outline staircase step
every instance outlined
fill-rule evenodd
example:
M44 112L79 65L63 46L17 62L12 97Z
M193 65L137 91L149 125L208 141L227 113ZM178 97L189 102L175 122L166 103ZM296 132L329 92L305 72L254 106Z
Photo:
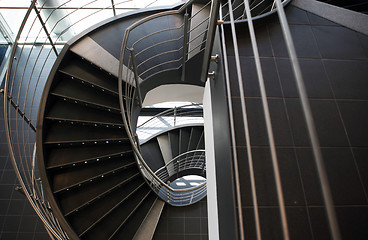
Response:
M132 166L119 172L105 177L103 181L96 181L91 183L89 182L82 187L69 190L58 195L59 203L63 213L67 216L71 214L77 210L101 198L120 187L128 182L140 177L139 170L134 166Z
M168 131L169 140L171 148L172 156L174 158L179 155L179 134L180 130L173 130L169 132Z
M84 235L86 233L90 230L94 228L99 222L106 222L106 217L115 209L122 205L128 205L129 202L132 206L131 207L135 206L136 202L130 203L131 199L138 194L135 193L142 191L142 189L145 185L144 179L137 179L134 181L132 181L122 187L117 189L106 196L96 201L75 213L67 217L74 227L75 232L80 236ZM125 219L120 216L113 221L119 223ZM100 229L103 233L105 231ZM102 239L107 239L105 238L99 238Z
M74 77L78 79L86 82L90 84L106 90L113 94L118 95L118 86L116 77L108 75L97 69L92 65L83 60L75 55L65 66L61 67L59 71L69 76Z
M185 127L180 129L179 140L179 155L187 151L189 143L190 137L191 128Z
M141 146L141 154L150 168L151 168L151 170L155 172L158 169L165 165L165 163L156 138L153 139Z
M88 86L82 83L72 79L64 78L55 86L51 94L57 96L78 102L86 103L92 105L105 108L111 110L120 111L119 99L115 96L112 96L103 92L99 89Z
M198 149L203 149L204 151L205 147L205 137L204 128L201 135L201 136L199 140L199 142L197 148Z
M109 240L116 239L116 240L125 238L126 239L133 239L136 233L142 224L143 223L148 221L152 221L151 219L147 219L148 214L149 216L150 211L154 205L155 201L156 201L157 197L152 191L144 200L136 210L129 218L125 223L121 225L109 239ZM150 229L147 228L147 235L153 234L155 230L157 224L153 223ZM152 239L152 237L150 238L142 238L145 239ZM159 219L160 215L158 215Z
M58 99L60 98L56 98L53 104L50 108L46 115L46 119L66 121L75 122L94 123L108 125L116 125L123 126L122 118L120 113L110 112L106 111L102 109L91 108L77 104L73 102L69 102Z
M81 143L85 142L106 141L119 141L117 140L127 141L129 140L126 133L123 129L119 130L111 128L95 126L87 126L79 124L63 123L54 123L48 127L47 134L44 140L44 144L68 143L72 143L77 142Z
M187 151L196 150L198 146L199 142L200 139L203 132L203 127L192 127L190 137Z
M91 179L102 178L107 174L117 170L121 168L136 164L133 158L126 158L122 159L120 156L104 161L94 162L86 163L86 164L60 170L54 172L52 178L53 188L55 192L59 192L63 190L68 189L79 184L90 181Z
M74 146L66 148L63 147L47 149L48 153L46 159L48 160L47 165L48 169L70 166L74 164L82 164L86 161L97 161L102 160L106 158L115 156L120 155L120 156L127 155L131 155L132 153L130 144L98 144L90 146L88 145L82 146Z
M156 199L144 220L140 221L142 223L137 231L135 231L135 236L131 239L136 240L142 240L153 239L153 236L155 232L156 228L161 216L163 209L166 203L158 198L156 198ZM126 229L131 229L128 225ZM133 225L133 223L135 222L131 221ZM119 235L122 236L122 234Z
M158 135L157 139L160 149L161 152L165 163L166 164L172 159L172 155L171 148L168 135L167 134L163 134L159 136Z
M105 217L104 221L99 222L95 227L85 234L84 238L93 240L96 239L131 239L130 236L125 236L122 238L115 238L115 234L121 229L124 228L127 223L141 207L144 207L144 203L147 198L152 194L152 190L145 184L141 188L136 191L129 199L122 204L118 205L112 209L108 216ZM130 226L134 228L138 226ZM119 221L116 220L119 219Z

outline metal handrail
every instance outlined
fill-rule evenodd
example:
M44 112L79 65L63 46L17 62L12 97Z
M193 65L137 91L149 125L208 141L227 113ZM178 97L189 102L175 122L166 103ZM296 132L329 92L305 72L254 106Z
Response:
M130 33L144 24L152 20L171 15L177 15L182 16L184 12L188 14L188 9L196 0L191 0L179 9L175 10L157 13L142 19L136 22L126 29L120 59L118 78L120 107L124 124L139 166L141 171L152 185L151 188L159 194L164 192L170 197L166 200L171 204L175 205L175 200L181 199L175 195L181 194L183 198L188 195L188 191L181 189L174 189L157 177L144 160L139 150L139 142L135 136L134 127L132 123L133 112L137 102L141 102L143 100L138 98L140 90L139 87L139 81L144 81L158 72L145 76L148 72L157 67L165 67L164 65L168 63L178 62L176 69L182 67L181 63L185 64L185 60L187 53L184 52L182 56L160 62L139 72L136 66L142 66L147 63L152 59L157 60L162 53L157 54L149 57L145 56L144 60L138 60L137 55L131 56L132 48L138 48L138 44L147 39L150 39L157 34L165 32L183 30L188 28L188 33L192 32L189 26L184 27L184 23L174 28L170 27L166 29L162 29L143 35L134 36ZM155 48L166 43L172 39L166 39L160 42L154 41L147 47L143 51L150 49L153 53ZM197 186L190 190L191 192L196 190L203 193L203 186ZM179 37L175 37L172 41L179 41L187 34L183 32ZM205 24L209 20L201 21L199 25ZM180 51L183 47L176 49L170 49L167 51L175 50ZM208 1L204 6L208 6L213 1ZM161 114L169 113L174 110L169 110ZM163 69L166 71L172 68L167 67ZM139 53L143 50L140 49L135 52ZM136 76L135 72L138 72L138 77ZM123 90L123 83L126 88ZM203 32L199 34L205 36ZM193 27L197 28L198 25ZM202 7L202 10L206 8Z
M137 126L136 133L137 133L140 144L142 144L148 141L154 137L162 133L176 128L190 126L203 126L204 121L203 114L203 108L201 104L191 104L178 107L171 108L161 112L150 118Z
M252 16L252 20L256 20L267 16L276 13L277 9L276 6L276 0L262 0L258 1L254 1L250 3L250 11ZM247 16L244 3L243 1L236 6L231 10L234 14L238 9L238 13L242 13L236 16L234 16L234 22L243 22L247 21ZM227 1L222 5L223 13L224 13L222 19L225 23L230 23L229 3ZM291 0L282 0L282 5L284 5L288 4ZM262 4L266 3L266 6L262 5Z
M4 90L0 91L4 94L4 124L11 162L22 190L44 225L51 238L59 240L73 238L68 231L68 224L64 222L62 215L58 213L58 209L50 209L51 200L46 197L44 190L37 169L35 137L37 133L37 109L40 102L40 94L45 86L46 78L61 49L72 36L64 37L66 33L77 24L86 23L89 19L102 11L132 1L130 0L117 0L105 7L90 9L87 15L70 24L62 25L66 18L76 16L85 8L101 0L91 0L80 4L78 1L78 7L62 16L57 16L56 12L65 5L77 0L62 0L59 5L52 8L45 8L46 0L39 5L36 0L32 0L15 39L10 55L10 59L4 84ZM89 22L84 28L91 26Z
M191 151L185 152L179 155L172 159L163 166L157 170L155 172L156 175L164 181L167 181L169 177L178 173L181 171L196 169L199 169L205 171L206 167L205 156L205 150L193 150ZM159 177L166 173L168 173L166 178ZM201 167L196 167L197 163L201 163ZM180 164L184 164L184 168L180 168ZM194 161L195 161L195 165L190 164ZM172 170L172 169L175 171L169 171L169 169ZM187 190L192 190L188 188L187 188ZM206 183L201 183L204 184Z
M138 128L142 127L148 123L158 118L159 117L165 116L169 116L174 115L176 118L178 115L174 113L183 109L192 109L189 107L194 107L196 106L200 108L195 108L195 109L200 111L203 112L203 105L201 104L187 104L189 105L185 105L169 109L168 109L153 116L149 119L144 122L138 126L136 127ZM203 118L203 113L202 116ZM193 112L192 110L191 112Z
M68 236L63 229L67 223L59 222L56 208L52 213L49 208L49 201L45 195L38 176L35 170L37 163L34 153L36 151L35 138L37 127L35 115L35 107L40 103L39 94L44 88L45 72L49 70L49 65L53 64L60 53L60 48L64 46L71 36L65 37L77 24L81 26L94 16L104 10L110 9L114 11L115 7L131 1L132 0L115 0L105 7L88 9L92 12L69 25L61 26L68 17L76 16L85 8L100 0L91 0L84 2L74 9L63 16L55 17L56 13L67 4L77 0L62 0L60 5L53 8L44 6L48 0L37 6L36 0L32 0L29 8L21 25L12 50L5 83L4 94L4 122L7 140L9 147L10 157L18 179L28 199L51 235L57 239L67 239ZM140 154L132 130L131 117L137 93L134 87L143 80L138 76L137 81L133 80L133 72L125 71L132 76L124 79L129 86L122 94L122 76L119 77L119 92L120 104L126 104L121 108L127 110L128 118L123 120L130 134L128 134L140 163L145 161L139 158ZM193 54L205 50L201 47L205 40L192 49L180 55L175 61L185 64L188 54ZM190 0L177 10L173 11L173 14L184 14L196 0ZM190 44L196 39L206 35L207 30L202 30L190 41L186 41L186 46ZM175 31L184 29L184 25L180 25L168 31ZM154 14L143 21L148 21L160 15ZM175 41L182 41L184 36L175 39ZM207 24L207 20L202 20L201 24ZM199 189L198 194L203 193L204 189ZM136 25L144 24L141 19ZM181 49L176 49L180 54L185 47ZM189 21L199 13L190 16ZM123 66L121 64L119 74L121 74ZM177 195L173 195L172 199L177 199ZM160 32L153 32L152 37ZM45 58L41 58L41 54L45 54ZM31 16L32 11L37 14ZM149 175L153 173L145 170ZM151 181L158 181L154 177ZM165 187L166 191L172 190ZM182 196L188 198L188 194ZM170 11L161 14L165 15Z

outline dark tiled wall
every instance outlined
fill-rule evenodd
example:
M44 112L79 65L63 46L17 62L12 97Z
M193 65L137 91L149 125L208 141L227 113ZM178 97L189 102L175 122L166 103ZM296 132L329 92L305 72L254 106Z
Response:
M8 147L6 141L4 126L3 109L4 104L2 93L0 96L0 169L0 239L9 240L37 240L50 239L43 226L42 222L41 222L26 198L23 194L15 190L15 186L20 186L14 172L9 155Z
M368 131L366 126L368 119L368 37L290 5L286 11L296 48L315 121L329 180L343 239L368 239ZM256 24L256 32L275 138L291 239L330 239L319 182L292 70L280 26L276 17L272 17ZM247 25L237 25L237 32L251 139L262 235L263 239L282 239L281 226L272 165L259 88ZM234 55L230 29L227 29L227 41L231 80L232 98L236 130L236 137L240 169L243 208L245 219L245 231L247 239L255 239L255 232L246 145L244 135Z
M50 239L42 223L24 195L14 189L19 184L13 169L7 144L4 126L4 102L3 93L0 96L0 239L9 240L35 240ZM13 99L17 99L17 93L20 92L18 105L23 106L27 83L32 72L33 72L32 79L40 76L40 79L33 103L32 115L29 114L31 108L29 107L32 100L33 90L35 86L34 82L30 85L28 93L26 113L35 124L37 117L38 103L41 98L43 87L46 81L48 74L51 69L56 57L51 54L46 62L49 50L51 49L38 47L34 48L25 47L22 51L20 47L17 52L17 57L14 61L15 66L19 60L19 66L23 66L27 63L27 67L24 73L23 87L19 88L20 77L23 73L23 69L18 69L18 76L15 80L13 92ZM18 126L23 126L23 121L19 114L15 114L15 110L12 108L10 121L13 127L12 134L15 134L14 126L17 118ZM30 140L33 145L33 139L31 135ZM2 83L1 89L4 88L4 83ZM19 154L17 151L17 149L14 154ZM21 58L18 56L22 52ZM44 69L43 65L46 60ZM39 58L36 64L37 57Z
M207 198L205 198L196 204L184 207L174 207L166 204L164 208L153 239L156 240L208 240L207 211Z

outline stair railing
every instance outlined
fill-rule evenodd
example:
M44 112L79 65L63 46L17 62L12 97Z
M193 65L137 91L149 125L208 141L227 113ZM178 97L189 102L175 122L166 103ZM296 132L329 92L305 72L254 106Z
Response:
M37 146L36 139L38 124L37 126L38 107L41 101L47 101L41 98L48 77L54 64L62 49L68 40L100 21L112 17L119 7L128 9L125 4L129 4L133 0L116 0L104 7L94 7L97 5L105 5L107 1L95 0L84 1L74 0L60 0L56 1L46 0L32 0L23 20L13 44L4 84L4 89L0 91L4 94L4 121L5 133L9 149L10 158L20 185L17 189L24 194L39 217L52 239L69 239L68 232L69 224L63 221L63 216L55 209L50 209L50 203L45 190L48 186L42 184L38 167L38 162L43 160L36 157Z
M142 99L139 85L144 81L156 75L165 71L182 69L182 80L185 79L185 65L188 60L204 51L208 53L209 44L211 49L214 33L213 29L216 24L219 5L219 1L213 1L209 0L193 12L193 4L197 1L191 0L177 10L162 12L149 16L138 21L127 28L123 42L120 60L118 77L120 106L123 120L129 138L132 144L137 161L142 173L150 184L153 190L160 193L159 196L163 195L168 196L167 203L174 205L178 204L182 206L182 202L195 191L197 195L202 194L207 191L199 186L194 187L189 194L188 190L174 189L155 175L155 174L145 162L139 150L139 144L134 131L135 127L132 122L134 110L137 106L142 108ZM165 24L169 15L176 21L174 26ZM152 27L152 32L146 32L148 26ZM192 201L198 201L200 198L193 197ZM204 67L207 72L208 65ZM199 81L202 76L198 76Z
M179 127L192 126L197 125L202 127L204 122L203 115L203 106L200 104L192 104L188 105L185 105L178 107L171 108L159 113L145 121L137 126L136 132L138 136L140 144L142 144L148 141L154 137L162 133Z
M276 0L252 0L254 1L249 1L251 16L252 14L252 20L256 20L275 13L277 11L276 6ZM232 7L232 11L234 16L234 21L237 22L242 22L247 21L247 17L245 8L244 1L233 1ZM230 14L229 10L228 1L224 1L226 2L222 5L222 10L223 14L222 19L225 23L230 23ZM283 0L282 3L284 5L288 4L291 0Z
M161 179L162 181L167 182L170 178L174 177L178 177L181 172L188 170L199 170L204 176L206 169L205 154L205 150L193 150L191 151L185 152L175 157L159 169L155 171L155 175Z

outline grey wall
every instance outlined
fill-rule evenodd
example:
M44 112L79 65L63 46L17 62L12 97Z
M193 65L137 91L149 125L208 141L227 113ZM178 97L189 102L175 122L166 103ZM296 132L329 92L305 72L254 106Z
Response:
M343 239L368 239L368 131L366 126L368 119L368 37L290 5L286 11L295 43L316 124L320 142ZM330 239L318 180L300 104L280 26L276 17L272 17L256 24L256 32L261 58L280 167L283 189L291 239ZM262 234L263 239L282 239L280 218L263 111L248 32L247 25L237 25L237 30L250 130ZM227 25L227 43L232 86L232 100L234 107L237 147L239 155L238 159L240 170L245 232L247 239L255 239L255 234L248 165L246 154L246 145L241 117L240 102L230 28Z

